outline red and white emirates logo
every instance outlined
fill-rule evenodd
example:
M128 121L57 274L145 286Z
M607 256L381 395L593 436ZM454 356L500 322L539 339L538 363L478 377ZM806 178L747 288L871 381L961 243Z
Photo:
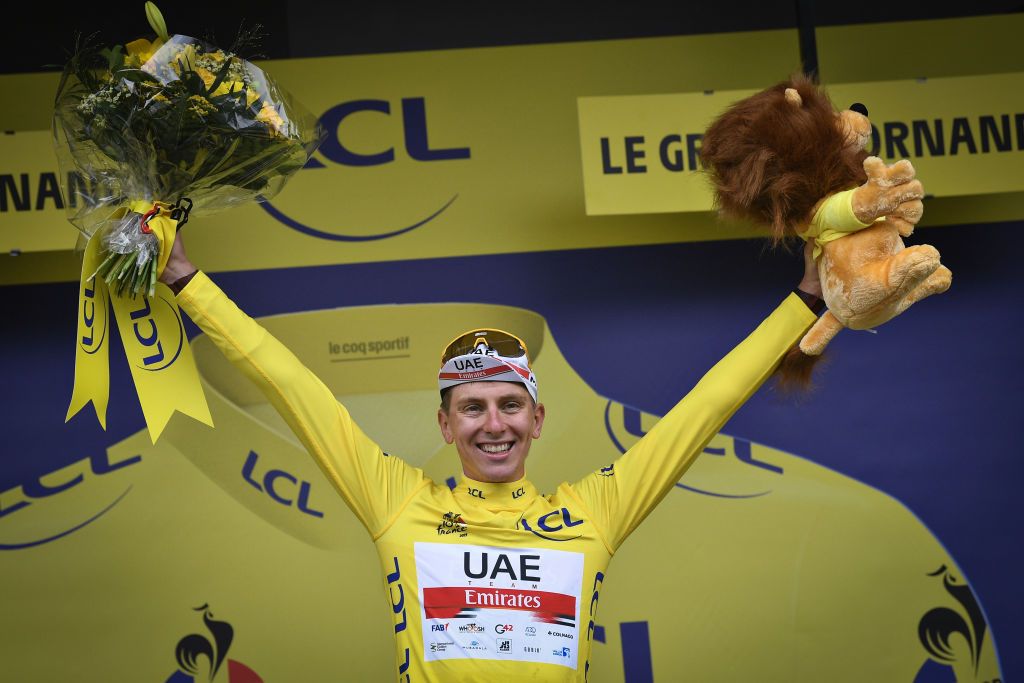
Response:
M423 603L427 619L472 618L480 608L488 608L529 612L535 621L574 626L577 604L575 596L542 591L480 587L437 587L424 589Z

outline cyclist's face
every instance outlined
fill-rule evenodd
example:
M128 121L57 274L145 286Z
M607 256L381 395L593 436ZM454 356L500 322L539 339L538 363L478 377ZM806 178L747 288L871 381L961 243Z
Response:
M450 391L448 412L439 409L438 420L445 442L456 445L466 477L485 482L509 482L522 478L525 473L525 462L532 440L540 437L544 416L544 405L535 404L523 384L509 382L471 382L453 387Z

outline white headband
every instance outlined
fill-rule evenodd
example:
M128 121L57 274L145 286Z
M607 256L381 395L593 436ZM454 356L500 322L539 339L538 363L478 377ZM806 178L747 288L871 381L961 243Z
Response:
M523 384L535 402L539 399L537 381L529 366L526 355L514 358L476 353L470 353L452 358L445 363L439 371L438 380L439 391L443 391L451 387L469 382L494 381L517 382Z

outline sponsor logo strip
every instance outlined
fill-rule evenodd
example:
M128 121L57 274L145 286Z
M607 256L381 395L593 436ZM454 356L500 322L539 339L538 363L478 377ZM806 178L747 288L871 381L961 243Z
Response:
M576 600L574 596L541 591L476 587L442 587L440 588L424 588L424 608L427 619L446 619L454 617L463 610L487 607L531 612L537 621L554 623L558 619L574 623L576 610Z

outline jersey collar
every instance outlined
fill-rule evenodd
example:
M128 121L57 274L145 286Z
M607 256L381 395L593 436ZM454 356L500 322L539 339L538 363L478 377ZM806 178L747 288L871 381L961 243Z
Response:
M453 493L459 504L465 507L482 507L492 511L505 510L521 511L526 509L538 494L534 485L525 478L512 482L506 482L498 483L477 481L464 476L453 489Z

